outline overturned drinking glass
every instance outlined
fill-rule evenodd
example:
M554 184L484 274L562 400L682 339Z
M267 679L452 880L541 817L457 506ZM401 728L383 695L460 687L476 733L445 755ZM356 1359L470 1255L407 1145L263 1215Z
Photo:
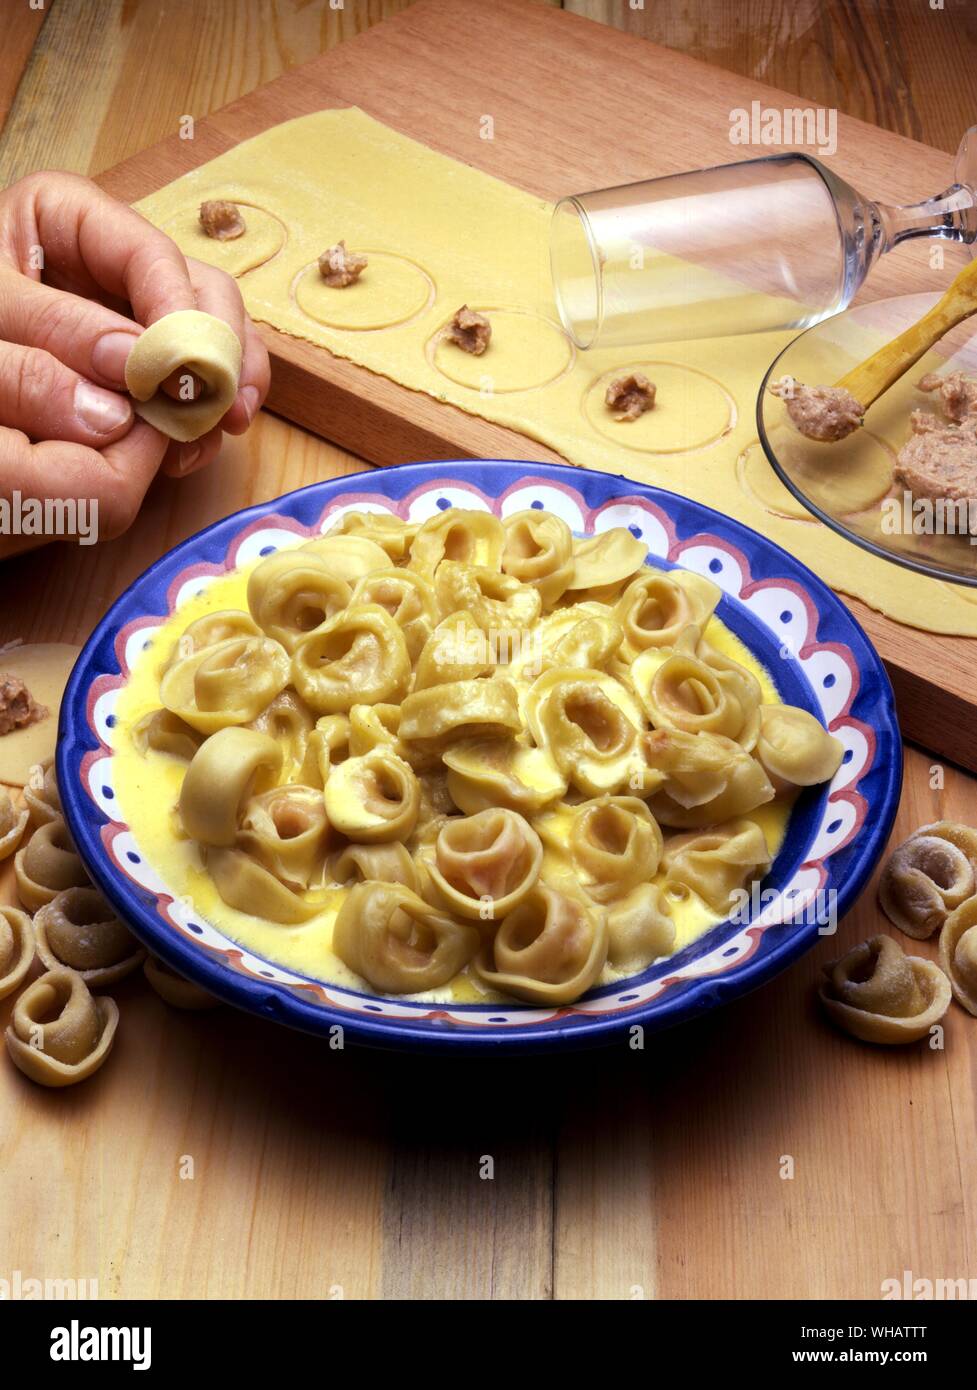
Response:
M977 237L977 125L966 132L957 153L954 181L942 194L910 206L890 206L867 199L815 158L797 153L769 156L564 198L555 207L551 231L551 265L557 308L566 331L578 348L607 347L807 327L847 307L878 257L909 237L940 237L973 246Z

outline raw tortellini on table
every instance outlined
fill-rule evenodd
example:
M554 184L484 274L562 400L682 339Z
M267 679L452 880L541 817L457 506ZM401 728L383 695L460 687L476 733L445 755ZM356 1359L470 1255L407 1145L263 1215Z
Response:
M775 850L756 815L780 797L784 816L796 789L832 778L842 747L813 717L775 702L753 671L735 659L715 613L722 591L708 579L687 571L648 568L645 545L620 526L580 541L558 516L535 508L499 517L451 507L418 524L363 510L344 512L325 535L261 558L246 575L246 611L228 608L199 616L178 635L161 668L158 709L143 710L131 737L145 758L167 758L184 768L174 833L189 842L227 906L298 932L330 926L332 952L374 990L396 994L445 989L464 971L471 987L544 1005L566 1005L603 980L638 971L675 949L683 903L695 901L703 924L723 918L735 892L765 875ZM62 899L70 864L60 862L49 884ZM67 855L50 802L51 849Z

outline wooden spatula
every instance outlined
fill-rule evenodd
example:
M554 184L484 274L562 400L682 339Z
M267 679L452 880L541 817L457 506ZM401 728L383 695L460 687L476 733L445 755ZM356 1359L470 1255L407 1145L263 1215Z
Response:
M894 339L886 344L840 379L835 385L848 391L866 410L953 327L977 312L977 260L973 260L959 272L938 302L914 324Z

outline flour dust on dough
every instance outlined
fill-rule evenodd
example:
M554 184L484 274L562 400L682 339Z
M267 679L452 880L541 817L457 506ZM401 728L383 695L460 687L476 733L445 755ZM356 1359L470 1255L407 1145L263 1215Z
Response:
M552 325L556 319L549 269L550 203L425 148L354 108L316 113L270 128L136 204L141 213L170 232L185 252L220 265L233 243L215 243L193 229L184 214L217 197L262 210L282 223L286 238L269 259L260 236L253 256L262 262L237 274L251 316L414 389L539 440L576 465L629 476L708 504L775 540L834 586L901 622L939 632L977 636L977 607L960 587L928 579L871 555L822 525L767 508L768 484L742 484L736 461L756 450L756 394L769 364L795 335L779 332L577 353L562 371L552 372L555 348L549 333L528 331L512 310ZM656 362L657 406L637 421L618 422L594 412L592 394L598 384L642 359ZM431 340L462 304L506 307L494 317L492 345L479 359ZM339 241L372 259L357 289L293 288L322 252ZM894 451L904 440L913 386L905 381L894 392L882 428L874 416L871 429ZM411 314L410 276L397 283L389 267L397 258L422 268L435 293ZM733 404L729 428L714 429L718 387ZM394 306L377 304L369 285L387 281ZM857 502L876 487L874 465L855 489Z

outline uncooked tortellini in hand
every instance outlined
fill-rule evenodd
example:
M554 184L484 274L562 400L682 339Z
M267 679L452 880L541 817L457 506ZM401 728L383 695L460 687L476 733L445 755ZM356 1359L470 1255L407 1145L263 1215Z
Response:
M432 881L446 908L468 919L490 921L504 917L526 897L538 880L543 856L543 847L538 834L524 818L514 811L497 808L482 811L475 815L446 820L437 837L434 860L429 869Z
M891 921L908 935L916 939L924 939L942 927L949 914L977 892L977 831L968 826L945 821L922 827L896 848L889 857L879 883L879 902Z
M377 990L394 994L417 993L445 985L469 963L479 946L478 930L431 906L402 884L368 881L351 888L338 914L333 931L333 950L345 963Z
M8 1053L17 1067L34 1082L51 1087L62 1087L74 1084L89 1077L104 1063L113 1044L119 1017L118 1005L108 997L94 998L78 973L65 967L50 970L32 983L16 1000L10 1023L5 1034Z
M413 831L418 817L420 794L417 779L409 764L389 749L380 747L359 757L349 757L332 770L322 792L329 824L353 841L371 843L407 839Z
M810 786L830 781L838 770L845 751L840 741L830 735L812 714L798 707L777 704L760 706L760 731L756 746L757 755L777 789L787 786Z
M526 700L526 716L535 742L549 752L557 766L579 790L592 796L615 792L626 786L639 764L638 731L642 719L631 695L618 681L602 672L572 668L557 668L543 673L532 685Z
M280 644L266 637L241 637L220 642L174 663L164 674L160 683L160 700L169 711L203 734L211 734L226 727L246 724L254 720L289 682L289 656Z
M770 866L770 855L763 832L757 824L748 820L738 820L717 828L674 836L665 846L663 857L667 891L690 889L715 912L724 915L729 909L735 893L751 881L764 878Z
M951 1001L950 982L938 965L925 959L906 956L893 938L881 935L859 945L825 968L820 997L828 1016L838 1027L864 1041L886 1044L914 1042L926 1036L945 1014Z
M354 703L372 704L399 700L406 694L410 675L410 662L404 637L396 622L385 609L376 604L356 604L349 607L316 629L298 645L292 657L292 677L294 685L308 706L319 714L347 712Z
M563 520L551 513L528 509L508 515L503 522L505 539L501 562L503 571L523 583L537 589L544 604L550 608L559 600L573 576L573 535Z
M594 984L605 964L608 948L607 916L601 911L552 888L541 880L516 908L503 919L493 938L485 942L476 960L476 970L486 984L518 998L545 1005L571 1003Z
M942 928L939 945L940 964L950 981L953 994L959 1003L973 1015L977 1015L977 895L970 897L948 916Z

